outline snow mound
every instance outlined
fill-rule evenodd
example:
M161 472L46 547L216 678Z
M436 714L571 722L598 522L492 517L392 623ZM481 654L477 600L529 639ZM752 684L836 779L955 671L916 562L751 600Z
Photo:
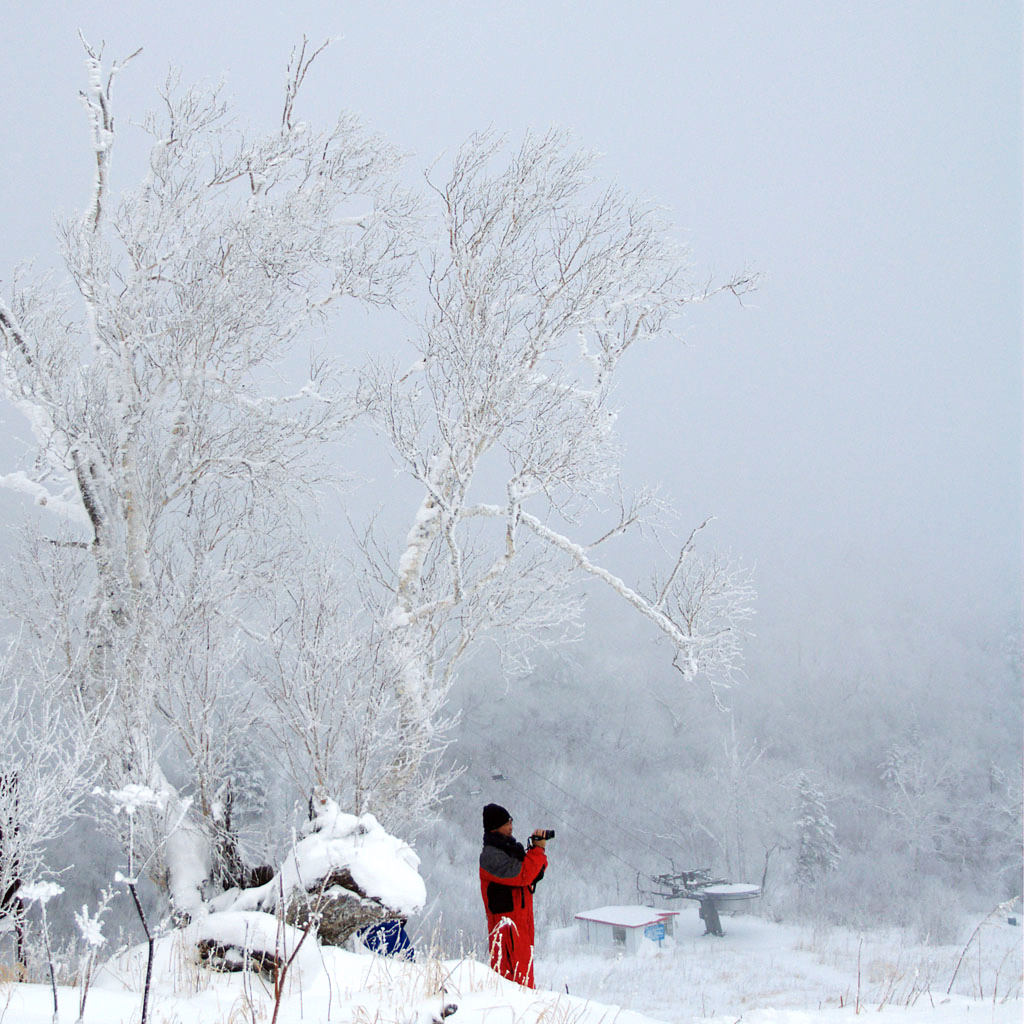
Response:
M362 895L380 903L396 916L407 917L420 911L426 902L425 885L419 873L419 858L407 843L387 833L372 814L357 816L342 812L333 800L321 796L314 817L304 828L304 835L286 859L279 874L269 885L262 904L268 909L275 909L282 898L286 902L295 890L309 891L340 869L347 869Z
M229 911L211 914L193 920L190 924L157 939L154 948L153 991L164 993L178 993L190 987L201 988L208 983L197 980L211 968L215 971L228 971L290 961L289 971L292 978L303 977L307 981L322 970L321 957L314 937L308 935L303 942L303 932L286 924L269 914L257 912ZM145 978L148 949L147 944L139 944L115 956L99 969L93 983L95 987L111 991L141 991Z
M240 970L250 963L270 965L291 962L291 968L314 974L320 962L315 942L298 929L292 927L264 912L230 911L212 914L194 921L183 930L182 941L198 950L200 958L215 969Z

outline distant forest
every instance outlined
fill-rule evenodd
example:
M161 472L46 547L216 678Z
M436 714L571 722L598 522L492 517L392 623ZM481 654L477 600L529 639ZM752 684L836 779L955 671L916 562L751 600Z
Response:
M538 825L557 828L549 849L551 865L536 902L539 921L551 928L570 924L576 911L605 904L645 902L651 874L702 867L731 880L765 884L759 911L770 918L847 924L854 927L909 926L922 938L940 942L955 937L965 914L984 912L1021 891L1021 657L1016 633L997 630L988 640L939 630L892 636L870 660L854 635L847 646L772 675L756 673L755 664L771 665L770 641L750 640L751 676L721 696L722 706L657 665L644 635L619 621L591 631L589 641L544 657L530 678L511 684L467 672L454 696L464 709L451 759L466 768L443 807L443 825L419 842L434 912L453 941L478 938L474 864L480 803L491 800L506 802L524 836ZM814 871L801 827L801 786L816 794L837 854Z

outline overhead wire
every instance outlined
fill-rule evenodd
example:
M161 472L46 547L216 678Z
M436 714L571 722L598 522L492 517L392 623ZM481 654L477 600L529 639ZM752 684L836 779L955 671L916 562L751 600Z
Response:
M636 836L636 830L629 829L610 818L605 814L582 801L576 794L569 793L544 776L506 748L502 748L495 744L491 743L499 752L515 761L561 792L573 801L619 830L624 832L632 837ZM630 803L656 817L663 813L639 801L633 793L630 797ZM592 742L582 738L575 738L573 743L585 746L598 756L603 757L605 752L599 750ZM462 716L464 720L484 729L484 723L463 712ZM657 838L679 843L679 837L649 833ZM647 844L642 844L660 857L667 859L663 850L659 850Z
M534 804L552 820L572 832L576 833L612 858L618 861L636 873L646 877L647 873L638 868L611 848L570 822L539 800L532 794L527 792L507 777L501 780L521 796ZM479 778L484 781L478 771L469 766L471 771Z
M671 860L664 851L656 848L639 837L635 828L629 829L547 777L520 757L512 753L507 748L491 743L492 748L498 753L514 762L560 793L569 800L623 833L636 845L644 847L661 859ZM596 838L577 826L570 823L563 817L539 801L536 795L525 791L506 777L501 780L528 800L533 802L547 814L640 875L648 876L647 872L641 870ZM482 728L484 724L465 714L463 719ZM485 781L477 770L473 772L481 781Z

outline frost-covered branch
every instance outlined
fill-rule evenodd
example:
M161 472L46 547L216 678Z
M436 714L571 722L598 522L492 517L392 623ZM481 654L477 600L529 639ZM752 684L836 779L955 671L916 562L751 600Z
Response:
M21 886L40 879L46 846L68 830L84 806L95 761L94 746L97 732L61 706L60 696L67 686L67 678L33 655L23 640L13 642L0 660L0 715L7 724L6 739L0 751L0 916L16 913Z
M285 99L281 123L282 129L290 131L294 128L292 121L294 104L309 68L320 54L330 45L331 39L327 40L307 56L308 39L303 35L302 43L297 52L293 49L289 62L286 75Z
M566 598L569 580L581 572L601 579L668 636L687 675L706 669L727 677L737 660L746 595L738 575L730 592L722 574L705 574L703 584L679 561L655 597L646 597L595 561L589 549L624 533L643 530L657 504L647 490L623 499L612 399L618 365L634 345L669 332L688 303L705 299L718 287L742 294L753 282L747 274L719 286L690 284L686 258L653 207L634 201L617 188L599 189L593 179L594 157L571 146L563 132L529 136L509 154L504 139L489 133L473 136L457 154L447 179L427 178L438 201L443 228L425 263L431 303L418 324L411 370L376 368L369 378L370 409L409 477L419 485L419 503L393 560L391 629L395 662L401 667L395 691L409 737L431 736L434 728L425 709L430 692L452 678L455 662L485 636L508 651L528 622L536 643L574 620L576 604ZM618 504L617 520L592 546L569 539L584 517ZM699 591L711 601L702 615L695 602Z
M86 53L89 84L87 89L80 94L88 112L96 164L96 172L92 200L86 220L90 230L95 231L99 226L108 187L109 166L114 132L114 121L111 106L112 87L115 78L128 62L141 52L141 47L123 61L112 63L105 84L103 80L102 47L97 51L78 33Z

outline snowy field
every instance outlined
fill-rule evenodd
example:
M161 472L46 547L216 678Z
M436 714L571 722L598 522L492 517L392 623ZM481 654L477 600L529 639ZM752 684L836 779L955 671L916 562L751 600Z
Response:
M1002 920L985 925L962 958L951 996L946 993L964 947L936 947L909 943L897 933L867 934L776 925L748 915L725 919L725 938L705 938L694 907L681 913L675 943L632 958L584 948L571 928L546 936L538 957L538 991L530 992L506 982L473 960L446 960L421 952L415 965L334 949L303 948L295 960L276 1016L279 1023L335 1021L357 1024L427 1024L440 1019L443 1005L457 1006L450 1024L642 1024L646 1019L670 1022L741 1021L745 1024L799 1024L852 1021L862 1017L888 1024L1018 1023L1021 1019L1021 929ZM155 1024L257 1024L274 1020L275 1000L271 982L243 974L213 974L192 964L179 939L170 935L159 944L149 1018ZM88 1024L128 1024L139 1020L145 955L138 949L98 975L88 995L84 1020ZM49 986L4 983L0 988L0 1024L45 1024L53 1019L53 997ZM77 1021L79 991L68 986L58 988L59 1022Z
M679 913L674 947L629 959L580 950L572 930L553 935L538 965L538 984L629 1008L665 1022L688 1022L706 1019L754 1022L796 1022L844 1020L883 1009L882 1021L949 1022L965 1020L1021 1021L1022 933L1003 919L983 926L962 961L950 998L945 995L963 947L916 945L897 932L859 934L851 931L779 925L751 916L723 917L724 938L705 937L694 905Z

